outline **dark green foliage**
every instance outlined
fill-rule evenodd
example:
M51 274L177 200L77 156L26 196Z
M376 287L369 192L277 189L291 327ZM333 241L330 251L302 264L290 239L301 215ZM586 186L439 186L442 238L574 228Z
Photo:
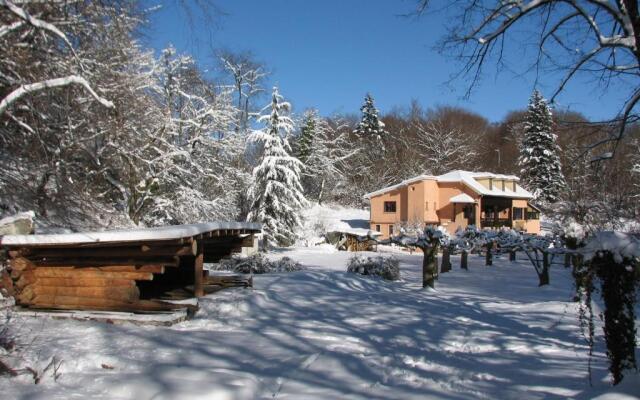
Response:
M635 266L629 259L617 263L611 253L606 252L592 261L592 267L601 282L601 295L605 305L604 316L604 331L607 348L607 356L610 361L610 371L612 375L614 385L619 383L623 378L623 371L629 369L636 369L637 365L635 357L636 337L634 306L636 291L634 275Z

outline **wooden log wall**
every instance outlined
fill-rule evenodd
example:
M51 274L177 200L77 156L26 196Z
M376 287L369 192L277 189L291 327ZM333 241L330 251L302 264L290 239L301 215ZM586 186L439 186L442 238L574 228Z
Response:
M95 243L74 246L70 245L30 247L11 247L8 252L9 259L8 267L0 277L0 284L15 298L18 305L31 308L82 310L102 310L144 312L173 310L187 307L155 300L159 298L176 298L164 295L167 291L180 290L183 297L202 296L205 292L204 288L207 284L203 267L203 262L215 262L253 244L253 234L243 237L247 232L235 231L210 232L186 239L180 239L139 244Z
M164 302L143 300L137 283L144 281L153 281L155 276L162 275L169 269L177 269L182 256L193 256L197 251L197 243L161 243L154 245L83 248L55 247L10 249L8 269L3 272L0 282L15 299L18 305L33 308L130 311L166 311L185 307Z

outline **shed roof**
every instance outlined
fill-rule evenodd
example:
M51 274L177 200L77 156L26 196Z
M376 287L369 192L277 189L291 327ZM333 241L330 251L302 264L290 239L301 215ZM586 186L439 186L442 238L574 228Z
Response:
M81 245L98 244L143 242L186 239L203 234L212 233L217 231L234 230L246 231L246 233L255 233L261 231L261 224L244 222L210 222L204 223L146 228L104 231L100 232L89 232L62 234L12 235L0 237L0 245L6 247L26 247L72 245Z

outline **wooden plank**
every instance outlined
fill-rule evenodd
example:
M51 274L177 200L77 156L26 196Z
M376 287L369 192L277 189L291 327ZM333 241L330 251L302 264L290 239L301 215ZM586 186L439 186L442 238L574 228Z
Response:
M39 270L38 271L42 270L49 271L47 270L58 271L79 271L84 273L89 272L93 272L97 273L104 272L134 272L155 273L160 274L164 273L165 269L164 265L155 265L152 264L148 265L143 265L139 266L131 265L117 265L94 267L59 266L38 266L32 271Z
M28 274L32 274L36 279L43 278L61 278L84 279L114 279L137 280L153 280L153 273L149 272L112 272L96 270L89 270L82 268L70 268L48 267L39 267L32 270L23 272L23 275Z
M63 258L44 258L32 259L32 263L39 266L63 266L86 267L97 267L118 265L153 265L174 266L174 267L179 265L179 257L156 257L134 258L97 258L91 257L74 259L61 257Z
M73 278L37 278L37 285L42 286L71 287L117 287L136 286L135 280L121 279L93 278L83 278L75 277ZM21 289L36 282L36 277L28 277L22 276L15 284L15 286Z
M183 304L175 304L158 301L141 300L133 302L123 302L112 300L94 301L97 299L90 299L84 300L81 298L77 298L76 304L66 304L54 302L49 303L42 301L29 305L28 308L39 309L79 310L121 311L119 312L165 312L186 309L196 311L198 306Z
M13 245L3 244L3 246L9 248L9 251L26 249L61 248L92 248L115 247L125 247L134 245L139 246L160 247L170 245L180 245L191 244L191 238L185 239L168 239L133 241L117 241L101 242L79 243L59 243L61 244L43 243L19 244Z
M4 270L0 272L0 287L6 290L7 294L10 296L14 296L15 292L14 286L13 284L13 280L10 274L7 270Z
M10 259L9 264L11 270L14 271L23 271L29 269L31 269L35 267L34 263L27 259L25 258L20 257L16 258Z
M42 248L14 250L9 252L14 256L25 257L31 259L54 258L78 259L83 258L134 258L167 257L191 255L195 255L194 242L187 245L178 245L152 246L145 245L141 246L108 247L100 248Z
M195 258L195 266L194 271L195 275L194 280L194 291L195 297L204 297L204 289L203 284L204 274L203 270L204 256L203 250L204 249L200 248Z
M126 287L63 287L41 286L36 283L27 287L23 290L23 294L29 292L33 293L34 297L44 296L65 297L101 298L114 300L131 301L139 300L140 292L138 288L134 286Z

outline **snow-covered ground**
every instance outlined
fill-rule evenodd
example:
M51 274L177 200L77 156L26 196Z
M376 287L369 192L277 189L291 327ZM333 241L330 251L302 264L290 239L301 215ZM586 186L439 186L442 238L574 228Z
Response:
M415 399L436 398L455 399L478 398L500 399L579 398L636 398L640 393L640 376L628 376L619 387L610 388L600 326L593 366L593 386L589 386L586 342L580 332L569 270L553 266L550 286L539 288L536 273L525 258L513 263L499 256L492 267L484 267L484 257L470 256L470 271L459 270L459 257L453 256L454 271L441 275L435 291L421 289L421 255L381 245L380 250L401 260L401 282L391 282L345 273L347 261L354 253L338 252L332 245L324 245L277 250L269 254L270 258L290 257L304 265L305 271L255 276L253 289L230 289L200 299L201 308L194 319L169 327L136 326L17 316L13 322L14 332L27 346L24 353L44 367L54 355L63 363L56 383L49 373L38 386L25 377L14 379L0 378L0 399L63 399L74 398L113 399ZM367 227L368 211L316 206L306 211L306 242L314 242L325 231Z
M96 399L169 399L177 398L240 399L318 399L341 398L367 399L482 398L589 398L605 393L616 399L622 393L640 393L637 376L632 376L617 390L609 387L606 375L606 361L600 343L593 363L593 388L587 380L587 349L577 321L569 271L554 266L549 287L538 288L536 274L524 259L514 263L499 257L491 268L483 266L483 257L470 256L470 271L461 271L454 256L454 271L440 276L436 290L422 290L420 283L421 255L400 254L402 281L396 283L344 273L350 253L338 252L326 245L313 248L300 248L277 251L272 257L288 256L305 264L307 271L256 276L254 289L230 289L201 299L201 309L194 319L171 327L153 327L19 317L14 323L21 337L31 337L28 351L45 362L54 355L63 361L57 383L48 377L36 386L25 379L0 378L0 398L37 399L91 398Z

